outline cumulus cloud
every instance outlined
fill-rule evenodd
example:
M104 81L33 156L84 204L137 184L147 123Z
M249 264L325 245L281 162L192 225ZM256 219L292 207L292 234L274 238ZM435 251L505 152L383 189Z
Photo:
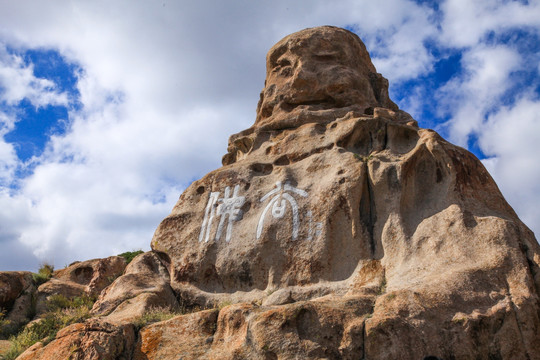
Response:
M478 133L484 121L486 114L493 110L501 101L501 97L514 85L511 76L512 72L519 69L521 58L518 53L505 45L491 46L482 45L466 51L462 57L463 73L448 82L438 90L439 103L441 106L439 110L441 114L447 114L451 116L447 124L449 131L450 139L460 145L467 147L469 135Z
M520 204L516 208L517 213L525 223L536 225L540 217L540 210L538 206L538 195L540 191L540 168L538 164L538 158L540 139L540 100L527 96L517 101L514 105L503 107L495 113L490 115L487 121L483 124L479 139L479 143L483 151L492 158L485 164L492 174L511 204Z
M9 53L4 45L0 42L0 101L8 106L13 106L25 99L36 107L41 107L47 105L67 105L68 99L66 94L57 90L54 82L47 79L34 77L33 64L26 65L21 57L17 55Z
M491 0L478 1L458 0L447 0L441 3L441 10L444 14L444 19L441 25L443 32L441 40L450 46L461 47L469 47L475 45L481 41L487 34L495 32L502 32L512 28L521 27L519 28L528 27L536 29L540 26L540 2L536 0L523 2L519 1Z

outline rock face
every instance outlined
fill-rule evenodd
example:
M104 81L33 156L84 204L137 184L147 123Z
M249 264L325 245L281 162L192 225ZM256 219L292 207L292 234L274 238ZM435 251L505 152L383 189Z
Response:
M5 332L9 332L9 328L16 328L21 324L28 322L32 315L31 306L33 293L36 291L31 272L15 272L0 272L0 312L2 312L9 324L0 327L0 335Z
M126 260L119 256L112 256L107 258L95 259L74 263L63 269L55 271L52 278L45 283L39 286L36 296L37 300L37 313L39 314L47 311L46 304L48 298L52 295L60 294L68 298L86 295L93 297L97 297L105 287L109 285L118 277L122 274L126 266Z
M419 128L414 120L389 100L386 80L376 72L361 41L351 32L331 27L307 29L284 38L267 55L267 77L253 127L231 137L223 167L194 182L182 195L170 215L159 225L151 244L170 269L171 286L185 303L207 306L224 301L260 301L269 306L319 298L327 294L342 297L372 297L374 311L354 326L362 331L362 349L371 358L419 358L430 355L448 358L540 358L540 327L538 295L540 288L540 250L534 235L516 216L479 160L467 151L448 143L433 131Z
M130 360L133 349L133 345L135 341L135 329L133 325L115 325L105 322L92 319L83 324L74 324L65 328L58 333L55 339L51 343L44 347L40 342L29 348L16 359L22 360L62 360L66 359L83 360Z
M278 42L268 53L266 81L253 127L232 136L222 166L189 186L157 229L151 243L153 252L139 255L116 281L103 291L92 312L103 317L65 328L50 345L31 348L20 358L52 359L74 353L73 358L202 359L540 359L540 248L533 234L517 217L480 161L467 151L445 141L436 132L422 128L388 98L388 83L375 69L361 39L344 29L321 27L295 33ZM151 306L174 308L214 308L180 316L142 328L136 338L130 324Z
M123 275L117 279L101 293L92 310L94 314L107 316L108 321L119 322L123 322L136 319L145 313L150 307L175 309L179 307L174 293L169 285L170 281L168 270L164 267L156 254L151 252L147 252L136 257L127 267Z

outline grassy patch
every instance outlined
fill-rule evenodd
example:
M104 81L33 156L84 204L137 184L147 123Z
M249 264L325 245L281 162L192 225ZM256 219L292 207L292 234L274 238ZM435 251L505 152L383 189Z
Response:
M143 254L142 253L145 251L139 250L136 251L126 252L116 255L123 257L126 261L128 265L137 255Z
M33 273L32 275L34 283L38 286L46 282L52 277L54 270L54 266L46 263L44 264L42 264L42 265L38 271L38 273Z
M145 312L141 317L134 321L134 325L139 329L151 324L167 320L179 315L185 314L185 311L174 311L169 308L159 307L152 307Z
M53 295L47 302L47 307L50 311L41 316L41 318L29 324L20 332L16 335L10 337L11 347L4 355L0 355L0 359L5 360L10 360L14 359L22 353L26 349L39 341L43 342L46 344L54 339L58 331L65 327L75 323L80 323L91 317L90 312L94 301L92 298L85 296L69 299L62 295Z

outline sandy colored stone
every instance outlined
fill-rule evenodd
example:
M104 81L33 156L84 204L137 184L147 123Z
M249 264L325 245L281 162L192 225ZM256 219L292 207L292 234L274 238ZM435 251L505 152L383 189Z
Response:
M419 128L415 120L389 100L386 80L377 73L362 42L354 34L332 27L320 27L295 33L278 42L268 53L266 83L261 96L254 126L231 137L222 167L191 183L152 238L152 251L138 256L112 284L103 290L92 311L103 318L64 328L50 345L27 350L22 359L99 358L172 359L411 359L540 359L540 248L533 234L517 217L480 161L473 154L444 140L435 131ZM134 326L129 324L151 307L217 307L143 327L135 343Z
M98 294L113 281L123 273L126 266L126 260L120 256L113 256L105 258L96 259L80 262L76 262L65 268L54 272L54 278L58 280L69 282L85 286L85 292L89 294Z
M217 310L202 311L197 313L180 316L170 320L145 327L141 331L134 358L139 359L225 359L360 359L363 351L363 320L372 312L374 298L362 297L350 297L346 299L333 298L320 301L299 302L276 307L262 307L252 304L238 304L225 307L218 314Z
M375 70L361 41L353 34L330 26L305 30L282 39L267 55L267 76L258 109L255 125L230 137L224 166L193 182L182 195L169 216L157 227L151 248L161 256L170 272L171 285L183 302L205 306L244 301L281 305L286 310L298 302L325 296L376 296L374 310L365 324L358 319L339 325L351 331L347 339L332 343L333 349L353 347L362 328L367 359L420 359L427 356L469 358L538 359L540 346L540 248L532 232L519 220L480 161L469 152L444 140L435 131L419 128L415 121L388 99L387 82ZM314 352L313 358L335 357Z
M118 278L107 288L102 293L94 305L92 312L97 315L105 315L112 322L132 321L144 314L144 312L151 308L166 308L175 309L179 306L176 298L169 284L170 280L169 273L167 269L156 254L151 252L147 252L139 255L131 261L125 270L124 274Z
M176 359L205 358L210 346L213 341L213 336L216 330L218 310L207 310L176 317L170 320L150 325L141 330L133 359L138 360Z
M132 354L136 337L134 325L114 325L100 320L92 319L83 323L73 324L59 331L55 339L50 343L45 346L39 345L31 347L18 357L19 360L63 360L67 359L80 360L128 360L132 358Z
M38 287L36 295L37 301L37 313L41 314L48 311L47 304L48 299L53 295L61 295L67 298L72 298L85 295L92 297L97 297L105 287L109 285L117 278L121 275L126 267L126 260L122 257L116 256L112 256L107 258L94 259L81 262L76 262L63 269L55 271L51 279Z
M11 346L11 341L5 340L0 340L0 355L1 355L8 351Z

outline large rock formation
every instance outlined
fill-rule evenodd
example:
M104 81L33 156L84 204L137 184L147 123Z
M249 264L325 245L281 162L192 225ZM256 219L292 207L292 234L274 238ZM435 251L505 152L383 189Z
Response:
M254 126L231 137L223 166L188 186L171 213L159 226L152 240L153 254L143 255L99 297L93 312L104 315L111 332L118 333L139 309L161 299L163 306L176 307L173 291L183 307L218 308L177 317L142 329L131 356L139 359L540 359L540 248L533 234L517 217L480 161L467 151L448 143L433 131L419 128L416 122L389 99L387 80L377 73L360 38L345 30L328 26L296 32L277 43L267 55L267 74ZM62 339L68 334L80 334L79 326L63 333L56 346L69 346ZM33 351L37 359L50 353L53 344ZM126 350L123 343L114 348L125 358Z
M194 182L182 195L171 213L159 226L152 241L152 248L170 261L171 285L184 301L204 305L221 301L262 300L268 305L316 298L326 294L345 296L374 296L374 308L364 325L364 349L369 358L416 358L430 354L446 357L489 356L508 358L540 358L540 329L538 294L540 289L540 249L531 231L519 220L480 161L470 153L445 141L433 131L418 128L416 122L389 100L387 82L375 69L359 37L343 29L325 27L303 30L278 42L267 55L267 78L258 107L257 119L252 128L231 136L223 167Z

